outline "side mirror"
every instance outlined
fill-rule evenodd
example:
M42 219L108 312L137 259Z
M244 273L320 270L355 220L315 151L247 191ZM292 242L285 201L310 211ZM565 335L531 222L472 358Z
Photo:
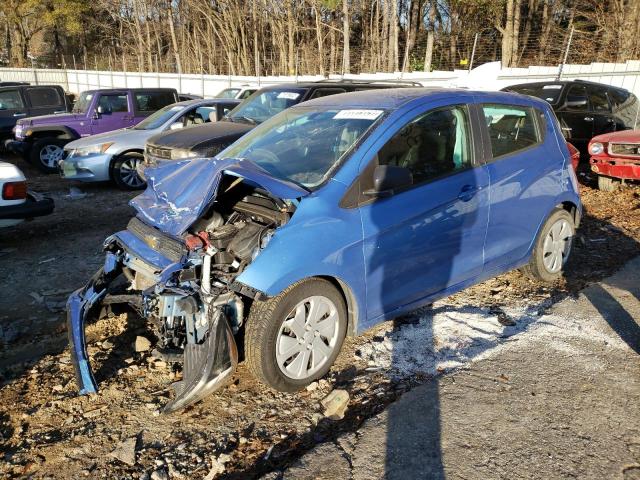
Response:
M413 178L410 170L406 168L392 165L380 165L375 168L373 175L373 189L362 192L366 195L378 197L387 197L393 195L398 190L411 186L413 183Z
M183 123L181 122L174 122L169 126L169 130L177 130L183 128Z
M576 97L572 97L572 99L566 101L565 106L568 108L575 108L582 107L586 106L588 102L587 97L577 96Z
M104 107L100 105L99 105L96 110L97 113L99 114L103 114L105 111Z

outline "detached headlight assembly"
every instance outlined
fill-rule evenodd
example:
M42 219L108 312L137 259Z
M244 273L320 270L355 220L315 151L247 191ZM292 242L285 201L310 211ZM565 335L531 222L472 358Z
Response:
M105 153L108 148L114 143L109 141L109 143L99 144L86 147L77 148L71 151L72 155L75 157L83 157L92 155L101 154Z
M198 153L190 150L184 149L172 149L171 152L171 158L172 160L176 160L192 158L198 157Z
M599 142L595 142L590 144L588 149L590 154L593 155L598 155L603 153L605 149L604 144L603 144Z

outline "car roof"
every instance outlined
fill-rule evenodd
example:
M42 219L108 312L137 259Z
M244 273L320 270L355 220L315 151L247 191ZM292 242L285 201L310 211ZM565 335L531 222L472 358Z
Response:
M475 91L464 89L436 87L423 87L419 88L399 88L368 90L325 96L302 103L292 108L308 106L318 106L348 108L371 108L395 110L414 100L428 97L433 100L441 98L449 98L457 95L472 96L489 101L507 101L514 98L525 99L531 104L542 106L548 106L547 102L530 97L508 92L501 92Z
M411 82L396 81L398 82L391 81L361 80L363 81L353 80L321 80L317 81L299 82L284 83L262 87L261 90L268 91L286 88L290 89L327 88L345 87L364 88L368 87L374 89L375 87L400 88L406 85L411 85Z
M242 102L238 99L216 98L206 98L204 99L194 99L177 102L171 105L191 106L201 104L213 104L211 103L220 104L229 104L235 106Z
M126 91L131 91L135 92L144 91L160 91L173 92L177 91L173 88L155 88L157 87L149 88L130 88L124 87L122 88L96 89L87 90L83 92L90 93L98 93L96 92L105 93L109 93L113 92L116 93Z
M517 87L530 86L559 85L564 85L581 84L589 86L594 86L604 88L609 88L617 90L628 91L628 90L622 87L584 80L578 79L574 80L555 80L532 82L523 83L511 85L503 88L510 88Z

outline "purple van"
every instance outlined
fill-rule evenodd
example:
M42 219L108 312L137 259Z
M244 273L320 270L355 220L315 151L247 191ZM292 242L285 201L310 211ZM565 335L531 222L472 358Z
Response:
M178 101L177 90L168 88L143 88L139 89L105 89L85 91L81 94L70 113L38 116L19 120L15 128L15 141L6 144L15 153L21 153L26 160L32 162L45 172L52 173L57 172L57 164L64 152L64 145L78 138L133 126L152 113L165 106Z

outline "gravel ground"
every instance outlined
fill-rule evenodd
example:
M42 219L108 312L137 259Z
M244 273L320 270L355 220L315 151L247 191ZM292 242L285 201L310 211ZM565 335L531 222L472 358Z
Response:
M231 385L181 413L159 416L158 409L169 397L168 385L181 374L145 352L134 353L132 345L138 335L153 339L150 331L135 315L119 311L88 327L89 350L101 391L93 397L78 397L67 350L62 304L70 291L83 285L102 262L101 243L106 236L124 227L133 213L126 203L134 194L120 192L108 185L75 185L83 194L70 194L70 184L54 176L44 176L19 161L35 190L48 193L57 201L54 215L0 231L0 286L5 295L0 296L0 447L0 478L71 478L255 478L288 465L317 444L355 430L407 390L475 360L510 339L510 329L524 329L554 304L612 273L640 252L640 188L628 188L611 195L593 189L593 179L581 175L581 192L586 211L565 279L551 286L534 283L516 271L506 274L437 303L434 308L382 325L357 338L348 339L330 375L295 396L275 392L255 382L241 363ZM412 332L424 335L424 328L432 329L432 348L418 355L423 369L407 369L376 354ZM334 389L345 389L350 398L345 417L337 420L326 418L320 401ZM456 329L454 324L474 326Z

